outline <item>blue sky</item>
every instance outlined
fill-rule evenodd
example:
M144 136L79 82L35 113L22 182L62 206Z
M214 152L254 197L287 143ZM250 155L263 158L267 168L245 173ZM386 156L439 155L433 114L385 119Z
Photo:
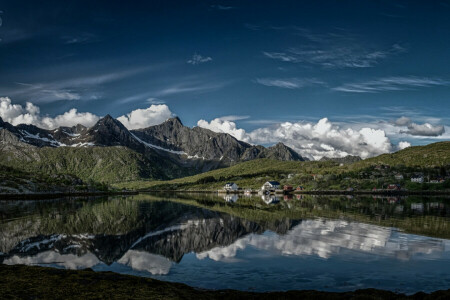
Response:
M188 127L200 124L215 131L228 132L246 141L265 144L282 141L300 150L306 148L294 141L300 139L307 144L306 134L278 132L282 123L315 125L325 117L337 130L369 128L384 131L392 148L381 147L370 155L383 151L395 151L401 141L414 145L448 139L450 82L450 17L450 1L137 1L133 2L109 1L0 1L2 24L0 28L0 97L8 98L0 112L6 120L13 110L29 113L25 107L27 101L39 108L39 118L54 118L74 108L79 112L102 116L108 113L115 117L154 105L151 115L154 122L169 114L177 114ZM273 136L263 139L257 137L262 130ZM395 122L402 117L409 118L407 122ZM353 153L347 150L336 154ZM167 109L157 107L165 104Z

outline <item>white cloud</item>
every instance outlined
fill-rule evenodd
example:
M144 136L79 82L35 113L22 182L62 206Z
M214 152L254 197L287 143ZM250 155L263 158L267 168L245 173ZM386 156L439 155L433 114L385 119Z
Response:
M418 124L413 122L410 118L403 116L394 121L394 125L407 128L407 130L402 130L399 132L415 136L434 136L434 137L443 135L445 133L445 129L443 125L433 125L429 123Z
M438 136L442 135L445 131L444 126L440 125L434 126L428 123L420 124L414 123L410 123L408 126L408 130L404 131L401 131L401 133L406 133L411 135L420 136Z
M137 109L127 114L117 118L123 125L129 129L134 129L145 128L150 126L159 124L163 122L169 118L173 117L174 115L170 110L168 106L164 104L156 105L154 104L149 107L145 109Z
M0 117L5 121L14 125L23 124L32 124L45 129L53 129L60 126L73 126L79 124L89 127L93 125L98 121L99 117L89 112L81 113L74 108L64 113L53 118L41 115L39 107L29 102L26 103L25 107L19 104L12 104L10 98L6 97L0 97Z
M263 53L266 57L284 62L297 63L306 63L320 66L324 68L365 68L372 67L389 57L407 51L401 45L394 44L387 48L369 48L353 36L346 33L330 34L317 34L305 29L296 27L271 27L271 29L281 30L284 29L293 30L295 35L305 38L307 42L305 46L290 48L283 51L272 52L264 51Z
M339 125L331 123L327 118L320 119L317 123L305 122L290 123L290 122L279 123L269 127L260 128L248 133L243 129L239 129L234 122L220 118L216 118L210 122L203 120L198 121L198 126L217 132L227 133L240 140L256 144L270 144L282 142L296 150L298 153L311 159L319 159L324 156L333 157L343 157L349 155L357 155L363 158L371 157L384 153L391 152L393 149L390 139L386 136L385 130L367 127L356 129L347 126L341 128Z
M440 86L449 85L450 82L438 78L434 78L418 77L410 76L408 77L388 77L364 82L356 83L350 83L340 86L333 88L333 90L342 92L355 93L376 93L386 91L393 91L408 90L413 89L419 87L425 87Z
M304 79L300 78L282 78L278 79L274 78L256 78L255 82L266 86L283 88L290 89L297 89L302 88L308 86L316 85L320 85L325 84L321 81L313 78L308 78Z
M199 54L194 54L191 59L190 59L186 62L189 64L196 65L212 61L212 58L208 56L203 56Z
M223 133L227 133L235 137L236 139L244 141L248 139L247 135L244 129L237 129L236 124L226 117L222 118L218 118L211 120L213 121L207 122L208 121L202 119L197 122L197 126L211 130L215 132Z
M410 143L406 141L401 141L400 143L399 141L398 147L397 145L398 150L402 150L406 148L411 147L411 143Z
M74 108L62 114L52 117L41 115L39 107L29 102L26 103L25 107L19 104L13 104L9 97L0 97L0 117L5 121L14 125L23 124L31 124L46 129L53 129L62 126L73 126L79 124L89 127L93 126L101 117L89 112L79 112ZM167 105L162 104L158 105L153 104L147 108L134 110L127 114L117 118L121 122L129 129L143 128L162 123L169 118L174 116Z

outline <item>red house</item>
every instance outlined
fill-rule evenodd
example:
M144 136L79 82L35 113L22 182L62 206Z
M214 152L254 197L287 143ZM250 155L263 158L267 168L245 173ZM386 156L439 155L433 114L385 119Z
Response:
M293 189L293 187L289 185L284 185L283 188L284 191L292 191Z

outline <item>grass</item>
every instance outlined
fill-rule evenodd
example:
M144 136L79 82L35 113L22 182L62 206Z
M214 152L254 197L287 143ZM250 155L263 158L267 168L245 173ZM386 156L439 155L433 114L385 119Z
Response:
M341 293L313 291L309 290L303 291L273 292L261 293L230 290L206 290L193 288L184 284L167 282L152 279L106 272L94 272L90 270L65 270L33 266L35 267L19 265L12 266L0 265L0 298L5 299L199 299L327 299L448 299L450 295L450 290L444 291L438 291L430 294L420 293L410 296L382 290L368 289Z
M226 183L231 181L245 188L259 188L268 180L275 180L294 186L301 185L308 189L345 189L350 186L360 189L370 189L374 187L381 188L383 184L395 182L393 178L394 171L409 172L421 171L430 174L439 174L442 170L450 171L450 142L441 142L423 146L410 147L392 154L387 154L357 162L352 164L342 165L332 161L311 161L307 162L279 161L267 159L259 159L241 163L233 166L187 177L167 181L155 180L148 180L124 181L113 185L118 188L126 188L138 190L214 190L221 189ZM373 178L361 178L360 173L372 173L377 165L390 165L390 174L380 174ZM444 187L438 184L430 186L423 185L419 188L432 189L440 189ZM322 179L314 180L313 174L319 174ZM345 177L350 179L345 181Z

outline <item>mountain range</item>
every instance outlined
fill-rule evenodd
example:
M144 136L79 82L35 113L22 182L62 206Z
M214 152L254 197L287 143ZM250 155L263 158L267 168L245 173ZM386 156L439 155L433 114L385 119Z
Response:
M61 127L51 130L43 129L33 125L22 124L15 126L0 119L0 164L6 165L28 171L67 173L74 174L85 180L90 179L106 182L114 182L141 179L167 179L187 176L233 165L240 162L263 158L286 161L304 161L303 157L287 146L281 143L268 147L253 145L240 141L227 133L218 133L199 127L192 128L184 126L178 117L168 119L164 123L146 128L134 130L129 130L119 121L107 115L90 128L80 125L69 127Z

